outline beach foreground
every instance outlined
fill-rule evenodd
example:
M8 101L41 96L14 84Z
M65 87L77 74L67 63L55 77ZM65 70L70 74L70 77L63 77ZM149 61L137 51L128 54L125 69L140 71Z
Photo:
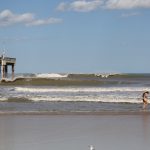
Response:
M50 115L46 114L42 115L22 115L24 114L16 115L17 114L12 115L10 114L0 115L0 149L3 150L50 150L85 150L89 149L88 145L94 145L95 149L100 150L105 150L109 149L114 150L134 150L132 149L141 150L141 149L145 150L149 149L150 145L149 141L150 137L150 117L149 113L131 114L121 114L114 114L82 115L72 115L74 114L66 115Z

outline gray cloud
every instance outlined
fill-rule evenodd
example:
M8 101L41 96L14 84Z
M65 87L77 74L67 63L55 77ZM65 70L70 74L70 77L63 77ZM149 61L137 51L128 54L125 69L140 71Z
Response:
M62 22L62 19L56 18L40 19L36 19L34 14L32 13L16 14L12 12L9 10L2 10L4 11L0 12L0 26L8 26L16 24L23 24L27 26L37 26L42 25L53 24Z

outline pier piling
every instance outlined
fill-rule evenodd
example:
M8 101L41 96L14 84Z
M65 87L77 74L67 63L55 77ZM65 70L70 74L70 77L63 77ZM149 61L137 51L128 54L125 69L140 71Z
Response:
M3 54L0 58L1 73L1 80L2 80L6 78L7 78L8 72L8 66L11 66L12 68L12 81L14 78L14 70L15 66L14 68L16 62L16 58L4 57Z

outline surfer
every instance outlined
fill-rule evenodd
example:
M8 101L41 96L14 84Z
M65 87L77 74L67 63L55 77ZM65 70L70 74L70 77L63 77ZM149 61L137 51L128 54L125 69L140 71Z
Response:
M147 91L142 94L143 102L143 109L145 109L148 104L148 96L149 92Z

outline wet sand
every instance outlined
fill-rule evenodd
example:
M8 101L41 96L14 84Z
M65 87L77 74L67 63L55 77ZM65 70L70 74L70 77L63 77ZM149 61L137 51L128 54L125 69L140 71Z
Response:
M45 114L41 115L37 114L25 114L27 115L22 114L18 115L14 114L0 115L0 150L88 150L90 144L94 145L96 150L132 150L146 150L150 148L150 141L149 143L150 135L150 117L149 113L143 113L145 112L137 114L131 113L118 114L120 113L112 114L91 114L86 115L80 114L81 115L69 114L70 115L64 114Z

